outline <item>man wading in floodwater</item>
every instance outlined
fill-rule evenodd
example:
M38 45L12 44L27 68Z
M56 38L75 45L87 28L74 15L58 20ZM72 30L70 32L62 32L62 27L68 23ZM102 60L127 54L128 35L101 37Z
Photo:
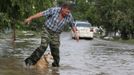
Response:
M62 31L65 25L67 25L66 23L70 24L70 25L72 29L75 34L75 37L78 42L79 40L79 38L76 27L74 26L73 21L74 21L70 11L70 8L68 4L64 4L60 7L56 7L50 8L42 12L40 12L32 16L28 17L25 21L25 23L29 24L33 19L36 19L43 16L46 17L46 20L44 24L43 31L41 35L41 44L29 57L25 59L25 64L28 65L32 65L36 64L36 63L44 53L45 52L48 45L50 46L51 53L54 59L54 62L52 64L53 67L59 67L60 56L59 55L60 39L60 34Z

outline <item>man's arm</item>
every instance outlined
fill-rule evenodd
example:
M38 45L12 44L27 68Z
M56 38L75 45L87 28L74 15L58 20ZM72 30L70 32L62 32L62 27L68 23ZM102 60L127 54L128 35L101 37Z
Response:
M74 36L77 41L79 41L79 34L75 25L74 24L74 20L72 14L70 12L69 16L68 21L71 28L75 35L76 36Z
M40 13L36 13L36 14L31 16L26 19L25 19L24 23L29 24L30 24L33 19L36 19L42 16L43 16L43 12L38 12Z

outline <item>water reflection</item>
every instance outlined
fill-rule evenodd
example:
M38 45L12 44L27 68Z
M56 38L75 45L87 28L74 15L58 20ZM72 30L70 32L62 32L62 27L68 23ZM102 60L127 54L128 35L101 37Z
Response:
M39 38L34 38L24 39L22 38L17 40L15 43L16 46L13 48L12 44L7 40L0 39L0 75L133 75L134 73L134 50L134 46L132 45L130 45L115 43L109 41L105 41L97 39L91 40L93 41L84 40L80 40L79 43L69 37L70 35L65 33L61 35L61 46L60 51L61 57L60 68L56 68L50 67L47 69L38 70L35 68L26 68L24 64L24 59L30 55L33 51L35 48L39 46L40 40Z
M22 42L18 40L14 42L7 40L3 39L5 40L1 40L0 43L0 75L60 75L59 70L59 68L51 68L43 70L38 70L34 68L35 69L27 69L24 64L24 60L27 56L31 54L31 53L37 45L38 44L33 45L33 43L39 41L37 40L32 41L32 43L30 42L25 41L25 40Z
M34 69L28 68L24 70L26 71L28 75L60 75L59 68L55 68L53 67L51 68L50 68L43 70L44 69L40 70L35 68Z
M3 75L60 75L59 68L55 68L51 67L47 69L38 70L35 68L31 69L33 68L28 68L24 67L23 63L21 62L23 62L22 59L19 59L15 57L7 57L5 58L1 57L0 60L1 60L0 63L1 64L0 67L0 75L2 74Z

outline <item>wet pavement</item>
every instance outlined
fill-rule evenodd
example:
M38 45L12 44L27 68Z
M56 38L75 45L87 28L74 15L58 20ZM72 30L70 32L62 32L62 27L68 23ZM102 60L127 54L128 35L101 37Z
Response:
M0 41L0 75L134 75L134 45L131 45L120 43L108 41L103 40L94 38L93 40L82 39L78 42L77 42L71 38L71 34L66 32L65 32L61 34L61 38L60 55L61 59L60 64L60 68L53 68L51 67L47 69L42 71L38 71L35 69L27 69L24 64L24 59L30 55L36 47L38 47L40 43L40 38L35 37L31 37L17 38L15 45L14 47L12 42L10 38L7 37L6 39L1 38ZM46 49L49 50L49 49L50 48Z

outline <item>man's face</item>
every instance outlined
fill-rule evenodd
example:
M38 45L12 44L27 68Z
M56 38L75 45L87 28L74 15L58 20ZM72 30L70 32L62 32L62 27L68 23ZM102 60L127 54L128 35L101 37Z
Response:
M70 12L71 11L67 8L62 8L61 12L62 16L67 16Z

